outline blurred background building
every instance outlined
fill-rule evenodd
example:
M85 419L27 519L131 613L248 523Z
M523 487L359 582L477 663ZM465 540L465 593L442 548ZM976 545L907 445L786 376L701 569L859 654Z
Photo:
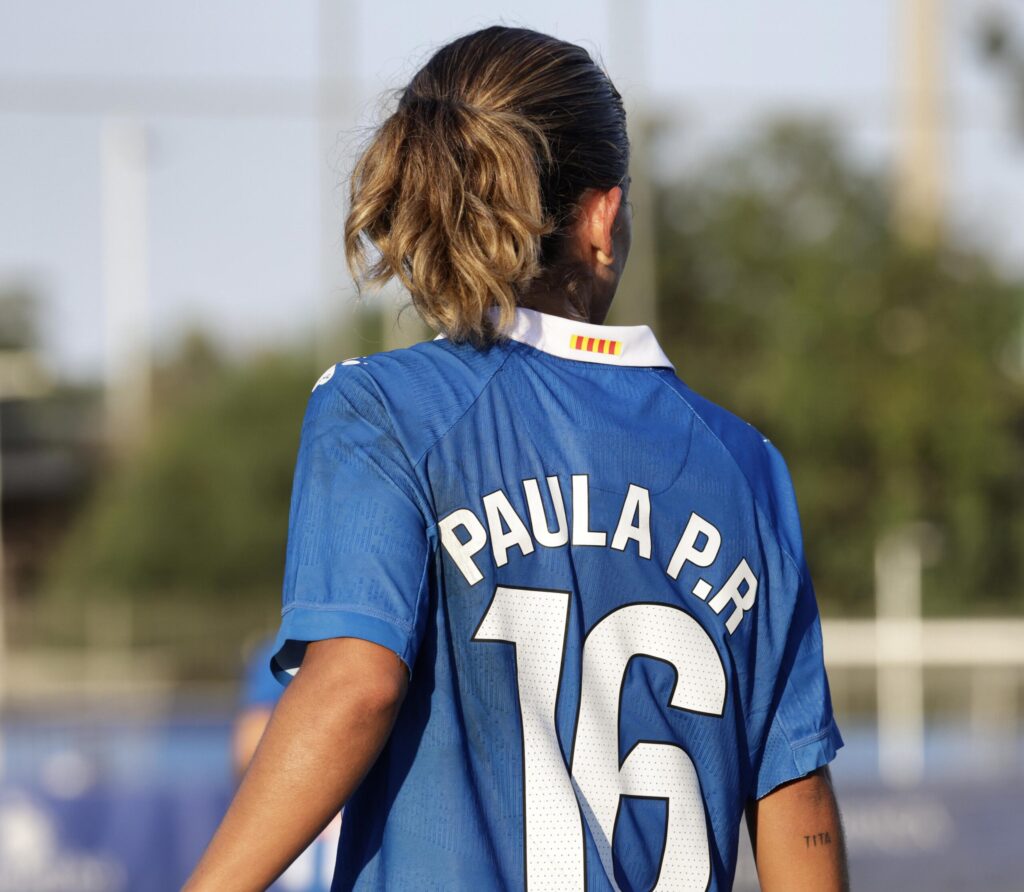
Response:
M496 21L533 27L584 44L602 59L627 100L634 153L635 246L612 321L650 324L691 386L754 423L780 446L794 473L821 609L835 702L847 743L834 768L845 809L856 889L1022 890L1024 858L1015 836L1024 788L1021 718L1024 630L1024 8L1010 0L775 1L714 4L660 0L494 3L315 0L279 5L217 0L171 4L0 1L0 891L178 889L231 795L230 732L245 655L276 624L292 468L308 389L330 362L430 337L395 289L357 299L340 250L346 175L356 152L399 88L438 44ZM736 888L757 888L748 857Z

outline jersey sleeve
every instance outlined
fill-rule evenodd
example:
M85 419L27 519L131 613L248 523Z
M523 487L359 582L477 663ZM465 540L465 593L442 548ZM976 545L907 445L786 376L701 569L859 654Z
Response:
M283 684L298 670L308 642L337 637L356 637L393 650L411 670L424 631L430 554L428 542L428 506L421 494L412 464L399 443L372 379L359 366L337 366L323 375L313 391L304 419L292 491L284 583L282 619L271 667Z
M767 442L777 520L778 544L788 565L789 590L785 594L793 609L779 612L787 618L784 627L770 632L779 643L779 654L767 721L767 731L754 765L754 798L761 798L783 783L803 776L833 760L843 741L834 719L823 655L819 612L812 583L804 555L796 500L789 474L781 455Z

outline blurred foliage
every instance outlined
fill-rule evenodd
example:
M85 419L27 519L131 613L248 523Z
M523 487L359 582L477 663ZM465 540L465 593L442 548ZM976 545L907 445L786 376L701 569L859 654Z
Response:
M663 191L659 204L661 332L679 373L693 387L759 427L787 456L800 500L810 563L821 600L835 612L862 614L873 611L873 548L878 536L905 522L924 521L936 525L943 545L925 584L926 612L1018 612L1024 604L1024 392L1022 381L1024 285L1005 279L977 252L949 242L925 253L903 245L892 228L885 178L849 163L829 131L804 124L780 124L706 166L697 177Z
M848 162L827 130L783 123L713 160L687 181L666 187L658 194L661 337L683 378L699 391L750 421L776 442L790 463L802 508L809 558L821 600L830 614L868 614L873 608L873 549L878 536L905 522L928 521L940 530L944 547L926 582L926 608L932 612L1019 612L1024 594L1024 392L1021 363L1023 287L1003 277L978 253L950 242L928 253L903 246L891 227L885 179ZM308 357L285 353L228 363L202 338L192 337L159 376L157 390L162 411L148 447L108 475L55 561L51 594L135 597L198 611L279 603L291 479L303 409L317 370Z
M162 408L146 448L110 471L57 557L49 583L51 593L82 597L131 597L173 600L194 606L213 599L219 606L279 602L291 481L305 401L315 376L310 359L286 354L265 355L240 364L226 363L201 336L189 337L174 360L160 370L155 386Z

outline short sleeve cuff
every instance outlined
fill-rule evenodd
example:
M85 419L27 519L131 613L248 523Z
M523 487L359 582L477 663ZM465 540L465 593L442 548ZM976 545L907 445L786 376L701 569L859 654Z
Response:
M760 800L782 784L803 777L835 759L837 752L845 743L833 718L825 729L812 736L796 742L790 745L791 758L761 774L758 778L755 798Z
M415 658L415 648L411 634L402 630L394 623L378 617L346 609L314 607L293 604L284 611L280 628L275 641L270 666L279 683L286 685L298 673L308 642L344 637L359 638L392 650L403 660L410 672Z

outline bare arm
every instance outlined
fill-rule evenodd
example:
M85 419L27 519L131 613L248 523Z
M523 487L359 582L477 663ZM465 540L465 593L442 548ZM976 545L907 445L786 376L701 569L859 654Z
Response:
M785 784L761 799L747 804L747 819L762 892L849 892L849 883L844 835L829 770L826 765L804 777Z
M230 808L193 875L184 887L185 892L254 892L265 889L305 849L347 801L377 757L389 735L407 686L407 668L393 652L370 642L341 637L309 644L299 673L280 699Z
M236 720L232 737L232 759L237 777L241 779L255 752L271 716L273 710L263 705L245 709Z

